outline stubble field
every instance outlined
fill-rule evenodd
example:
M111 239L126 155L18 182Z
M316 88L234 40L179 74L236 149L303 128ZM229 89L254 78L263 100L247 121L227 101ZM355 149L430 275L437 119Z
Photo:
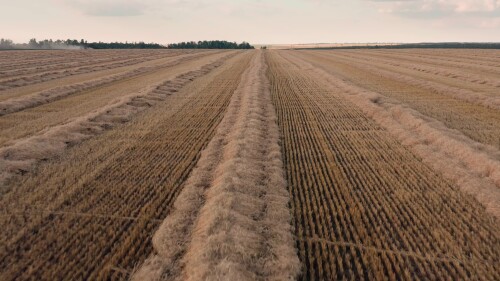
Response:
M0 51L0 258L0 280L429 280L500 280L500 51L489 50L301 50L229 51L214 50Z

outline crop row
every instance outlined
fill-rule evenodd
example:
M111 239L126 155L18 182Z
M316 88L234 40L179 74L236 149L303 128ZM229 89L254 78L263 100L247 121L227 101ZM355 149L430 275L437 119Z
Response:
M474 199L458 191L423 163L388 133L342 97L343 91L328 90L319 78L308 74L276 52L268 52L270 68L268 75L271 82L271 91L283 139L284 163L287 175L299 255L303 265L303 280L363 279L367 280L382 279L396 280L405 279L437 280L454 279L497 280L500 274L496 266L499 262L498 225Z
M40 84L36 83L30 87L23 87L15 89L11 89L0 94L1 108L1 115L12 113L30 106L25 104L27 100L41 99L42 100L54 100L61 96L65 96L83 90L85 90L118 80L132 77L164 67L175 65L177 63L206 55L206 53L195 53L193 54L182 54L135 65L123 68L118 66L89 75L70 77L59 77L50 83L44 83Z
M51 67L45 71L37 69L31 71L35 73L23 73L10 77L2 75L0 81L0 90L4 90L24 86L40 83L48 81L67 77L77 75L123 67L156 60L164 59L181 55L186 55L189 53L173 52L165 52L165 53L154 56L131 58L125 58L120 60L116 59L104 63L96 62L91 63L85 62L74 67L58 69L58 67Z
M120 128L86 142L68 151L62 158L42 166L37 173L29 177L2 197L2 228L7 230L2 235L0 257L0 280L25 279L122 280L151 253L150 236L158 226L159 220L167 215L186 178L198 159L200 152L210 139L223 116L231 96L248 61L248 56L239 55L213 73L207 74L211 80L202 77L167 99ZM170 92L168 88L159 87L155 93Z
M276 123L265 72L266 67L263 52L252 52L255 54L248 68L243 74L238 87L232 97L227 111L214 136L204 151L176 201L171 212L154 235L153 242L155 253L140 269L134 276L134 280L220 280L289 280L296 277L300 268L291 231L288 194L286 191L279 144L279 132Z
M467 89L478 92L493 94L500 88L500 78L498 78L499 72L496 72L494 68L489 69L485 71L478 71L459 65L451 67L437 63L423 62L415 60L407 56L376 56L370 53L353 53L345 52L341 54L343 57L355 60L365 60L366 63L384 69L425 79L432 80Z
M126 53L118 53L114 55L97 54L94 56L90 55L86 57L68 59L67 57L65 61L58 61L55 59L44 61L45 60L40 60L37 65L27 65L24 67L17 65L17 68L13 69L4 68L0 72L2 79L15 76L31 74L39 74L48 71L67 70L95 65L105 65L109 63L118 63L130 60L135 60L140 59L147 60L169 55L168 53L160 54L137 54L131 53L127 55ZM19 62L19 64L23 64L23 62ZM173 51L171 55L175 54Z
M64 86L57 90L50 91L50 95L44 94L22 97L16 101L10 100L0 103L8 110L18 111L0 117L0 129L5 133L0 136L0 145L7 145L7 142L11 142L38 134L43 130L66 122L75 118L80 118L99 110L131 97L147 93L147 89L152 86L175 77L180 73L186 72L198 67L218 58L224 57L227 53L218 53L216 54L200 54L183 58L175 59L161 67L140 69L117 76L107 77L74 85Z
M406 58L411 57L419 61L424 61L457 67L463 67L471 69L480 69L489 71L493 70L498 72L500 69L500 58L498 50L478 50L480 49L473 50L469 49L463 50L425 50L398 50L397 53L392 50L387 50L373 51L377 55L388 55L403 54Z
M0 73L4 74L5 73L37 69L42 70L46 68L71 67L79 65L83 65L88 62L93 63L101 61L117 60L127 58L154 56L165 52L165 50L101 50L97 51L91 50L83 50L78 52L61 50L49 51L51 50L37 51L8 51L0 53L0 65L2 69Z
M304 58L308 61L320 67L333 74L346 79L351 83L389 98L397 100L422 114L440 121L449 128L457 130L474 141L500 148L500 113L498 109L488 107L444 94L440 91L432 91L421 85L414 84L402 78L381 70L375 71L373 67L365 67L367 60L363 64L358 60L348 59L330 54L319 55L313 54L307 54ZM462 94L465 99L472 97L470 95ZM498 97L491 97L499 101ZM408 79L414 79L407 75Z

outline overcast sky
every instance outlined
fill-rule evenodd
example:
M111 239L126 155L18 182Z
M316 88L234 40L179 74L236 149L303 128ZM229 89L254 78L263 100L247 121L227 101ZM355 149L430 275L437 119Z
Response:
M416 42L461 41L500 42L500 0L407 0L403 1L385 0L0 0L0 37L9 38L17 42L24 42L34 37L38 39L54 38L82 38L92 41L140 41L166 43L181 41L218 39L233 41L248 41L255 44L262 43L375 42Z

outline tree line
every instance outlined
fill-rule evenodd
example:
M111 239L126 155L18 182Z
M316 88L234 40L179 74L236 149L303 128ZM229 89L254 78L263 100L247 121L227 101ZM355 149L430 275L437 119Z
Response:
M195 42L195 41L175 43L167 45L167 48L172 49L255 49L247 42L243 42L239 44L235 42L223 41L216 40L212 41L201 41Z
M249 43L245 42L240 43L216 40L212 41L194 41L169 44L166 46L155 43L135 42L113 42L109 43L101 42L89 42L83 39L79 40L74 39L58 40L47 39L43 40L30 39L28 43L15 43L11 40L2 38L0 41L0 49L162 49L166 48L171 49L255 49Z
M484 42L486 43L464 42L441 42L439 43L406 43L394 45L369 45L363 46L359 45L353 46L341 46L331 47L309 48L296 48L297 50L306 49L326 50L333 49L408 49L412 48L431 49L489 49L500 49L500 43L492 43Z
M0 41L0 49L158 49L167 48L164 46L156 43L134 42L113 42L109 43L101 42L89 42L83 39L79 40L74 39L58 40L47 39L38 41L34 38L30 39L28 43L15 43L11 40L2 38Z

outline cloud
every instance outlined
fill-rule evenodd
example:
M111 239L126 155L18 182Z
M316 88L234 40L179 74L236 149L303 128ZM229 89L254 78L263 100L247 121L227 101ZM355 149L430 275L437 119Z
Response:
M120 17L137 16L152 12L177 9L189 6L195 7L204 4L205 0L195 1L197 0L60 0L58 1L77 10L86 15L92 16L113 17Z
M491 14L500 16L500 0L408 0L404 1L400 0L366 0L378 5L383 6L385 11L390 11L394 13L408 14L429 14L442 15L465 14Z
M419 19L434 20L434 23L440 26L453 25L457 26L483 28L497 28L500 17L500 0L409 0L403 1L399 0L364 0L370 2L375 5L380 13L391 14L401 17Z
M500 17L498 18L482 19L479 24L479 27L483 28L496 29L500 28Z
M496 0L465 0L455 1L447 0L449 6L453 7L454 11L459 13L466 12L464 13L471 12L494 12L500 10L500 1Z
M145 1L135 1L105 0L102 1L98 0L64 0L63 2L69 6L87 15L96 16L135 16L143 14L147 6Z
M253 0L240 1L228 0L216 1L212 0L213 2L212 7L216 11L220 12L227 16L242 17L246 18L259 16L272 16L282 11L287 7L283 7L283 5L278 5L277 1L269 1L269 2Z

